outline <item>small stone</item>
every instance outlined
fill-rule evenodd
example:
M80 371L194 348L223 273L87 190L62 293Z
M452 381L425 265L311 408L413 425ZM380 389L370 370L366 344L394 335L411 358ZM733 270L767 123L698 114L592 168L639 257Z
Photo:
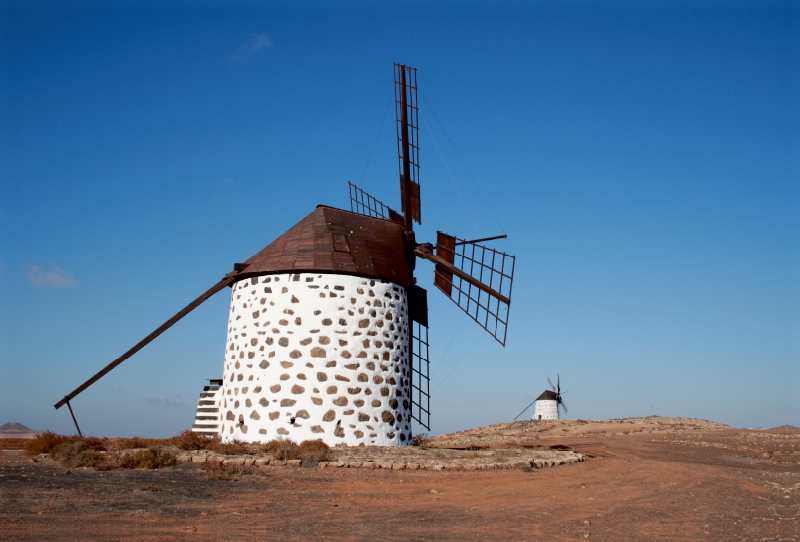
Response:
M297 298L293 295L291 298L291 303L299 303L299 299ZM286 290L285 286L284 289L285 290Z
M370 419L370 415L363 413L359 413L358 416L358 421L360 422L369 421Z
M398 402L396 398L392 398L389 400L389 404L390 408L395 409L397 409L398 405Z
M288 355L293 359L297 359L301 357L302 357L302 352L301 352L298 350L294 350ZM313 357L313 352L312 355Z
M363 359L368 357L367 353L365 351L361 351L357 356L357 358L359 358Z
M356 399L358 400L354 400L354 405L357 407L362 407L365 403L365 401L361 399Z
M295 394L300 394L304 393L305 389L304 387L298 385L294 385L291 390L292 393Z
M311 429L312 433L324 433L324 432L323 428L319 425L313 425L315 426L311 426Z
M302 380L306 380L306 375L302 373L298 373L297 376L298 379Z
M288 435L289 433L290 432L285 429L286 428L280 427L277 429L277 433L281 435Z
M345 359L350 359L352 356L351 352L345 351L341 353L341 357Z
M314 404L320 406L318 405L322 405L323 401L321 398L313 397L311 399L313 403Z
M253 410L251 414L250 413L250 418L256 420L260 420L260 415L256 412L258 411Z
M280 411L276 411L274 412L269 413L269 419L272 420L278 419L280 415Z
M270 387L270 391L273 393L277 393L280 392L281 388L281 384L277 384Z
M380 389L381 396L387 397L388 395L389 397L390 390L388 387L384 387Z
M349 370L355 370L359 368L360 364L358 363L353 363L349 364L345 364L344 367Z
M281 361L280 364L283 368L287 369L293 367L294 363L293 362L285 361Z
M325 349L320 347L316 347L312 348L310 353L313 358L325 358L327 354Z
M358 381L361 382L368 382L369 380L369 378L366 373L360 373L357 378Z
M392 412L388 411L389 410L384 410L381 415L383 422L393 425L395 422L395 418ZM392 436L388 438L393 438L394 434Z
M336 363L335 359L334 361L330 361L326 362L326 367L335 367L337 363Z
M360 393L362 390L362 388L358 387L351 387L353 388L348 388L348 393L352 395L356 395Z
M307 338L302 340L301 340L299 344L302 346L306 346L312 342L312 338Z
M354 409L350 409L343 411L343 415L351 415L355 413ZM355 425L351 425L351 427L355 428Z
M381 405L381 401L377 399L373 399L371 403L372 406L376 408L380 407Z
M259 366L261 369L265 369L269 367L269 362L266 360L262 360L259 365Z
M280 376L280 380L284 381L289 379L290 377L291 376L287 374L283 374Z
M383 377L379 375L375 375L373 378L373 382L376 384L381 384L383 381Z
M323 345L325 345L330 344L331 340L329 337L325 336L321 336L318 338L318 342Z
M326 393L329 394L336 394L338 390L337 386L330 386L326 389Z
M319 382L323 382L327 381L328 377L328 376L326 373L322 372L317 372L317 378Z
M296 317L294 322L296 326L297 325L302 325L302 319L300 317Z
M326 422L330 422L335 420L336 416L336 414L334 410L329 410L323 415L322 420Z
M337 398L332 402L337 406L341 406L339 407L345 406L348 404L348 400L345 396L341 396Z
M329 318L325 318L327 319L323 319L321 323L325 326L329 326L332 325L332 320Z
M283 337L278 340L278 344L283 347L287 347L289 342L288 339L289 338Z
M338 437L345 437L344 430L341 426L337 426L334 431L334 435Z
M262 397L259 401L259 404L263 407L267 407L269 403L269 402L266 398Z
M365 328L369 327L370 321L369 319L363 319L358 322L358 327L361 328Z
M357 429L354 433L355 436L360 439L361 438L363 438L364 434L362 431L358 430Z
M347 377L340 375L336 374L338 375L335 375L335 379L340 381L349 382L350 382L350 379Z
M297 411L296 416L298 418L307 419L311 418L307 410L303 409Z
M287 398L281 400L280 405L282 407L289 407L294 406L295 403L296 405L296 400Z
M341 347L348 345L348 341L340 339L339 340L339 346L343 346ZM233 345L234 344L230 345L233 346Z

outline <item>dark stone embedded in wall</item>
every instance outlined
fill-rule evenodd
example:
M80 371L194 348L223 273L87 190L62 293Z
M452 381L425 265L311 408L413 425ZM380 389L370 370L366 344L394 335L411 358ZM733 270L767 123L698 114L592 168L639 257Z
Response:
M329 410L323 415L322 420L323 421L327 422L334 421L336 417L336 414L334 410Z

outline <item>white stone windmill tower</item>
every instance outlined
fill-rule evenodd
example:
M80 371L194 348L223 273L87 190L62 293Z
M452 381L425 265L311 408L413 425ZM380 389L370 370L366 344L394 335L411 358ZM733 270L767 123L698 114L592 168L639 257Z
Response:
M504 346L515 258L476 243L497 238L468 241L438 232L436 245L416 242L412 223L421 221L419 173L416 69L395 63L395 87L402 215L355 186L350 184L351 211L321 205L261 251L233 269L221 281L123 355L54 405L59 408L70 400L217 292L229 286L232 290L222 383L203 391L205 425L203 432L217 428L224 440L264 441L284 437L299 441L320 438L329 444L402 445L411 441L411 419L429 429L429 405L427 292L416 284L414 273L418 256L435 264L434 284Z
M557 384L555 387L547 376L547 378L552 390L546 390L536 399L534 413L532 417L533 420L548 420L559 419L559 409L562 408L567 412L567 408L562 398L560 388L560 375L557 375Z

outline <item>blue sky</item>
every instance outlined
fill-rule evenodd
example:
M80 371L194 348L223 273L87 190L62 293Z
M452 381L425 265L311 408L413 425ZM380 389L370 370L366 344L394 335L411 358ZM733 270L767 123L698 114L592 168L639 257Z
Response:
M437 229L465 237L509 234L493 246L518 256L507 347L503 349L432 287L432 267L418 264L419 283L430 290L433 434L510 420L560 372L570 417L589 419L657 414L704 418L742 427L800 424L800 83L800 18L790 3L685 4L571 3L510 4L385 4L379 9L353 3L221 7L211 2L199 6L130 4L116 11L90 4L2 3L0 106L0 423L16 421L37 429L72 432L69 413L51 406L221 278L234 264L253 255L320 204L348 208L347 181L352 181L392 206L399 207L392 95L392 61L418 67L422 125L420 137L423 220L417 239L433 241ZM197 396L206 379L221 377L228 299L225 290L72 402L86 434L170 436L191 425Z

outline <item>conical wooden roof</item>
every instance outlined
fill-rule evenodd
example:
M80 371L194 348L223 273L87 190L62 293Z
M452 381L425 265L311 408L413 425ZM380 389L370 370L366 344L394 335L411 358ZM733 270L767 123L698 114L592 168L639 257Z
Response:
M292 272L317 272L355 275L386 280L406 287L410 286L409 268L403 243L403 227L398 223L321 205L311 213L262 250L244 262L247 266L241 273L243 278L262 274Z

